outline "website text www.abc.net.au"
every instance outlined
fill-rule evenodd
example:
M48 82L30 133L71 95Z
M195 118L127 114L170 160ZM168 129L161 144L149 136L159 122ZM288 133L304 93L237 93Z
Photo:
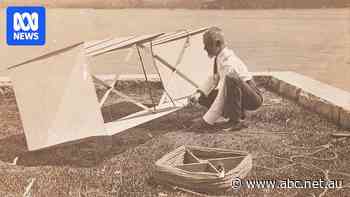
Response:
M231 182L231 185L234 190L238 190L243 188L252 189L327 189L325 188L332 189L338 189L342 188L343 184L343 180L324 180L320 179L312 180L295 180L291 179L281 180L257 180L259 179L253 180L254 179L246 180L238 178L234 178Z

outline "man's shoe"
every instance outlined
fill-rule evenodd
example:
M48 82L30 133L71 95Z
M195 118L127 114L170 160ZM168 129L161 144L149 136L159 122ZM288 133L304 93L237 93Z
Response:
M228 121L224 126L223 124L222 130L225 131L238 131L245 128L248 128L248 126L245 121L241 120L237 120L239 121Z

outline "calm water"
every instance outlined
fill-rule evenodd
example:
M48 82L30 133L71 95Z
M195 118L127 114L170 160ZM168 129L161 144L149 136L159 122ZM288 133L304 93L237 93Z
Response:
M76 9L48 9L47 14L47 45L43 47L7 47L5 39L5 17L0 18L0 69L22 61L30 57L82 40L100 39L105 37L135 35L146 33L166 32L186 28L190 29L214 25L220 26L224 30L228 44L246 63L251 71L282 70L290 70L298 72L343 89L350 91L350 9L310 10L197 10L160 10L138 9L110 10ZM118 66L119 62L115 56L110 56L98 60L99 64L92 67L94 72L101 73L115 72L131 73L140 72L140 68L132 66ZM0 10L0 16L4 16L4 10ZM0 75L7 75L3 71Z

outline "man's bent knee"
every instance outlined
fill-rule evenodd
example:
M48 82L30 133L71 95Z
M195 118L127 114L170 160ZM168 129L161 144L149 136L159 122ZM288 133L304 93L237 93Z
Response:
M261 105L262 107L263 100L262 96L258 95L254 96L249 97L251 98L243 98L246 100L244 104L244 108L247 110L252 111L257 110Z

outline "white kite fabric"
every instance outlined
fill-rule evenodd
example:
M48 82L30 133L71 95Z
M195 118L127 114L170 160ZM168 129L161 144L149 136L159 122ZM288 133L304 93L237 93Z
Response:
M173 67L175 70L170 69L160 61L158 59L157 63L164 85L171 98L175 100L190 96L198 89L202 89L212 73L212 67L213 63L205 51L202 39L203 33L193 35L182 39L158 45L154 47L154 53ZM189 79L187 81L183 76Z
M87 72L86 59L82 45L51 56L47 58L32 62L20 67L14 68L10 73L23 126L26 138L27 144L29 150L34 150L70 141L92 136L104 135L104 125L91 76L83 76Z
M175 40L171 40L171 34L157 34L106 39L98 41L81 42L32 59L8 68L13 85L27 143L28 150L36 150L63 143L94 136L112 135L176 111L187 105L187 97L194 93L207 79L211 72L212 61L208 58L203 48L202 38L203 28L200 32L196 32L185 37L181 37ZM119 119L113 122L104 123L100 107L102 106L97 97L94 83L96 76L92 75L89 68L91 58L121 49L134 48L141 50L146 50L156 57L154 63L161 78L165 89L164 95L170 96L171 99L163 99L171 102L160 103L154 108L148 108L140 103L134 103L144 108L143 110ZM119 95L124 95L106 84L104 85ZM152 45L156 40L165 42ZM135 102L130 97L129 102Z

